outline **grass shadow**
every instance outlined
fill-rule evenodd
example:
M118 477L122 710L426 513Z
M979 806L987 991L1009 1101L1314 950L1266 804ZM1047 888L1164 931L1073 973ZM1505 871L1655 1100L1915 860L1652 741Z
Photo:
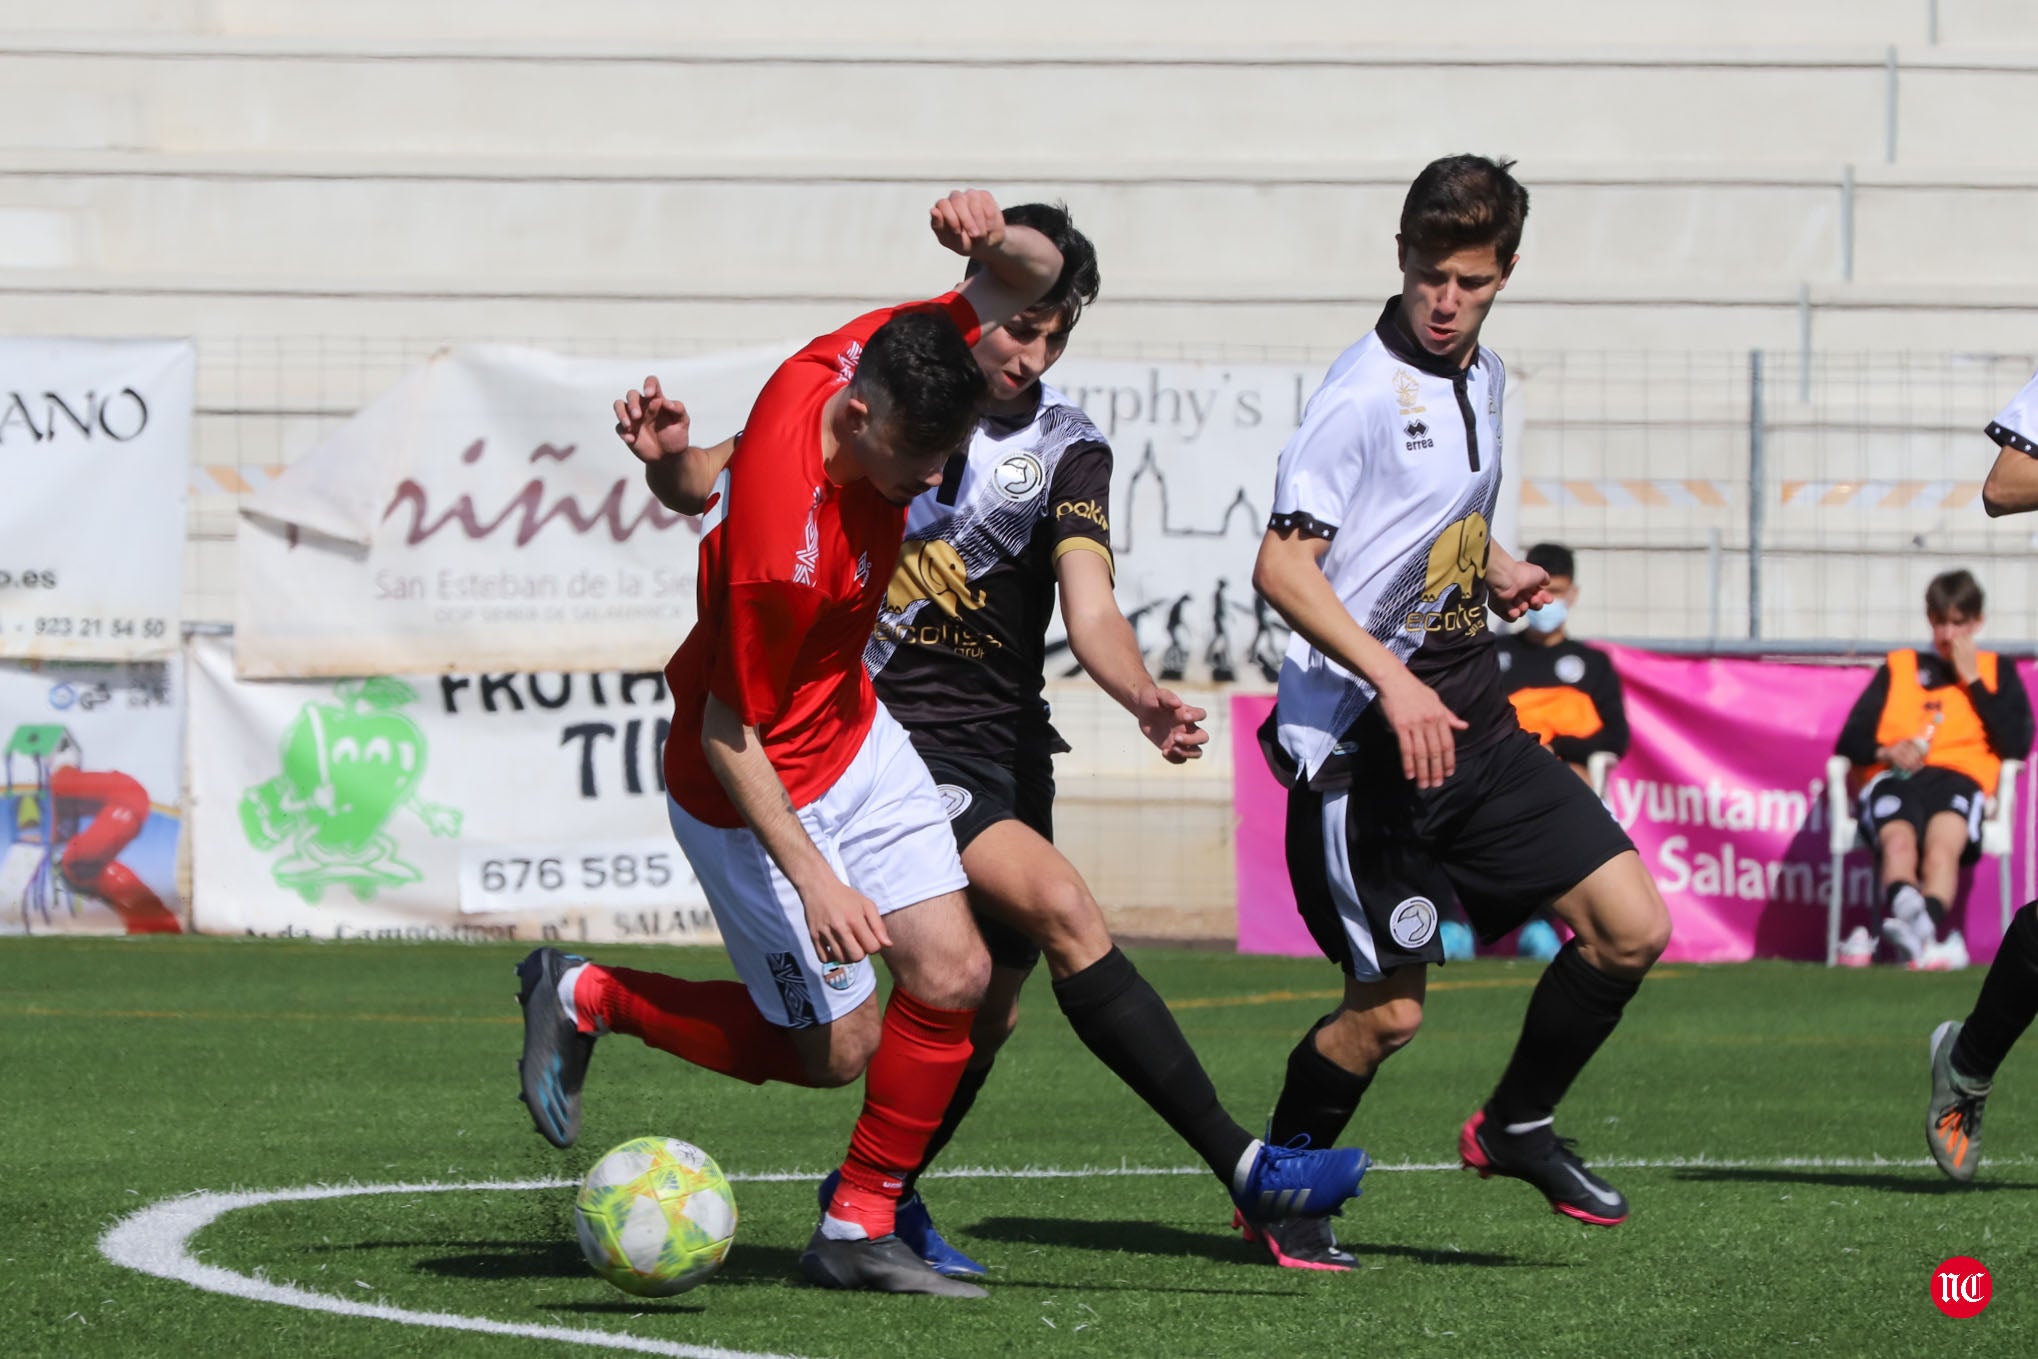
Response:
M967 1229L971 1235L986 1240L1090 1250L1198 1258L1224 1264L1264 1264L1267 1259L1261 1247L1215 1231L1190 1231L1164 1223L1000 1217L985 1220ZM1348 1247L1363 1258L1392 1256L1432 1265L1484 1267L1561 1267L1547 1262L1525 1260L1506 1254L1444 1250L1396 1244L1353 1244Z
M1865 1189L1886 1193L1926 1196L1980 1192L2038 1189L2038 1182L1982 1180L1962 1184L1931 1171L1895 1166L1886 1171L1864 1170L1822 1170L1814 1168L1683 1167L1674 1172L1678 1180L1709 1183L1731 1182L1788 1184Z
M586 1314L609 1314L626 1316L700 1314L707 1310L704 1305L677 1303L662 1299L645 1298L622 1302L571 1302L539 1304L537 1310Z
M586 1276L590 1271L576 1243L569 1241L496 1241L420 1243L362 1243L383 1248L398 1248L406 1245L447 1247L456 1246L480 1247L470 1252L418 1259L412 1266L416 1270L445 1277L490 1280L573 1278Z

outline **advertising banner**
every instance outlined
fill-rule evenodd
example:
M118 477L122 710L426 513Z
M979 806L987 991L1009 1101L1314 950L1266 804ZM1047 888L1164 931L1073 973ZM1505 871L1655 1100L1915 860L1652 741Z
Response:
M1163 682L1225 683L1240 679L1275 680L1289 635L1285 624L1251 589L1252 569L1270 512L1278 457L1329 364L1150 363L1075 358L1066 359L1049 372L1049 380L1085 410L1113 446L1111 533L1118 601L1132 622L1149 666ZM1513 547L1519 478L1504 478L1493 533ZM1520 380L1510 377L1504 412L1505 449L1519 449L1524 409ZM1077 673L1056 620L1050 659Z
M178 884L182 789L183 682L179 663L89 664L70 662L0 662L0 934L106 934L179 932L183 913Z
M448 350L402 381L248 501L239 539L239 673L250 678L524 668L575 670L648 667L667 657L693 621L696 525L653 501L636 462L614 437L610 402L651 373L690 409L695 443L711 444L739 430L757 391L792 344L688 360L584 360L502 345ZM1110 522L1119 597L1154 672L1166 681L1215 682L1276 673L1288 630L1251 592L1251 570L1268 515L1278 455L1324 371L1324 364L1143 363L1068 358L1048 376L1089 413L1115 449ZM1509 543L1516 483L1506 479L1495 532ZM1076 672L1057 624L1049 660L1053 673ZM1518 445L1522 407L1513 383L1507 402L1508 443Z
M1823 959L1832 868L1824 768L1848 712L1874 674L1874 666L1795 665L1771 661L1677 658L1609 646L1623 682L1633 747L1608 780L1606 804L1633 840L1671 911L1674 926L1666 961L1720 962L1762 957ZM1284 793L1268 772L1253 735L1274 701L1263 695L1232 698L1238 834L1239 943L1242 952L1314 954L1316 949L1294 908L1283 852ZM2002 934L1998 873L1994 863L1963 877L1963 897L1953 915L1978 962L1992 957ZM1842 860L1843 928L1869 923L1876 901L1874 862L1867 850L1858 848ZM2027 779L2016 800L2011 863L2012 906L2031 893L2033 808ZM2028 663L2019 669L2028 691L2038 674Z
M697 524L658 505L644 484L641 465L615 436L612 402L653 373L689 407L696 443L713 443L739 430L764 379L795 346L688 360L586 360L508 346L488 345L446 350L380 397L247 502L238 538L237 662L247 678L443 673L456 671L640 669L662 664L691 625L694 613Z
M669 831L660 759L671 706L661 672L489 673L262 682L236 679L228 639L194 639L192 712L195 923L203 932L333 938L711 942L719 938L702 892Z
M0 658L123 660L170 657L178 650L196 351L188 341L59 339L0 337L0 572Z

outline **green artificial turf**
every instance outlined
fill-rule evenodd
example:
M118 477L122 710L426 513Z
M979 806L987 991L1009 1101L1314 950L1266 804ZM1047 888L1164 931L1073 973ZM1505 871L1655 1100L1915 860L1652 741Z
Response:
M2014 1053L1989 1106L1982 1182L1958 1188L1921 1163L1926 1033L1969 1006L1980 977L1770 965L1665 969L1570 1095L1558 1124L1634 1201L1632 1221L1612 1232L1561 1220L1525 1185L1428 1167L1454 1162L1457 1130L1507 1060L1535 968L1484 961L1438 972L1423 1033L1382 1075L1349 1136L1381 1162L1338 1229L1363 1266L1345 1275L1278 1270L1226 1229L1230 1207L1207 1175L927 1179L926 1197L956 1242L994 1266L988 1302L832 1294L801 1286L794 1262L816 1216L810 1181L736 1183L742 1222L728 1266L704 1288L664 1303L627 1298L586 1272L572 1238L569 1188L388 1194L257 1205L226 1214L192 1238L203 1263L359 1302L706 1346L807 1356L1548 1354L2031 1353L2038 1331L2038 1057ZM515 1095L514 948L189 939L35 940L0 944L0 1350L10 1354L157 1355L602 1354L601 1348L330 1315L213 1293L114 1267L97 1249L109 1225L148 1204L190 1191L577 1177L610 1145L651 1132L699 1142L734 1176L824 1170L841 1157L858 1094L749 1087L696 1070L624 1038L603 1039L590 1072L582 1147L557 1153L535 1136ZM1037 979L1020 1030L944 1163L951 1168L1188 1167L1193 1158L1074 1041ZM1239 1118L1255 1126L1271 1106L1294 1037L1328 1006L1336 975L1324 964L1157 950L1138 953ZM1994 1303L1973 1321L1942 1318L1927 1297L1932 1267L1959 1254L1978 1256L1994 1273ZM603 956L697 976L730 974L719 952L635 948Z

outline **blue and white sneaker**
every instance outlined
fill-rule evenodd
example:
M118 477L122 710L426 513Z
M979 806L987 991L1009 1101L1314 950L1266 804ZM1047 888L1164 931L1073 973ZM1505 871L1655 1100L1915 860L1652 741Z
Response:
M1243 1217L1258 1224L1298 1217L1320 1217L1338 1214L1344 1201L1359 1195L1361 1178L1372 1163L1366 1152L1356 1148L1310 1149L1306 1135L1284 1147L1263 1143L1251 1167L1243 1190L1235 1189L1231 1198Z
M926 1265L942 1276L950 1278L980 1278L988 1275L987 1268L946 1241L932 1222L930 1212L917 1191L902 1199L897 1208L894 1232ZM822 1211L826 1212L840 1179L840 1170L829 1173L820 1183L817 1194Z
M541 948L528 955L515 969L521 982L518 1001L523 1011L524 1035L522 1055L518 1063L522 1098L539 1133L558 1148L572 1147L577 1138L580 1119L580 1093L594 1043L593 1035L580 1032L558 999L559 977L585 960L553 948Z

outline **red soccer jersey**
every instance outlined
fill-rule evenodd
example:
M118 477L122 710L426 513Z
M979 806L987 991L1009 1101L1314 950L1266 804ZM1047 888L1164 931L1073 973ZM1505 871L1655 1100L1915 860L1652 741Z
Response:
M795 806L805 806L826 792L853 759L874 716L876 701L862 658L901 546L906 510L885 500L863 479L838 487L824 473L821 436L823 405L853 376L864 342L898 311L930 307L944 311L973 345L980 329L969 301L951 292L931 302L878 310L810 343L776 370L761 392L702 522L695 625L666 668L676 712L664 754L667 787L683 809L703 823L731 829L745 824L700 749L704 708L710 692L758 730L768 757Z

